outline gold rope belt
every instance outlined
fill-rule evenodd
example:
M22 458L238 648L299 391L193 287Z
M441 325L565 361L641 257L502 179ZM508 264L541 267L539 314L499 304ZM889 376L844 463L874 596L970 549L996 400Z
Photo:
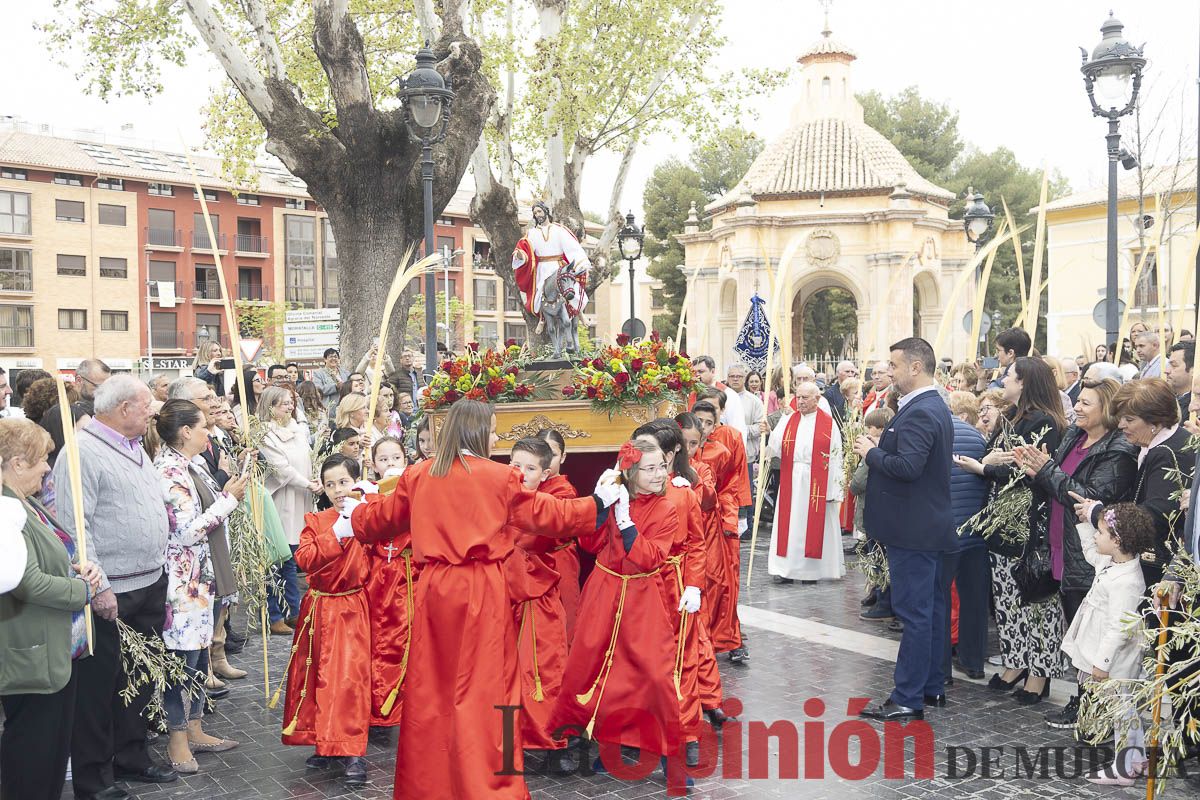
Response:
M596 705L591 718L586 727L587 737L591 737L612 665L622 620L627 588L630 580L654 577L659 576L659 570L627 575L616 572L597 561L594 566L601 571L621 580L621 589L609 644L600 670L591 688L582 694L576 695L577 703L585 706L590 702L594 692L599 688L599 695L596 700Z
M575 539L568 539L566 542L554 548L549 552L553 553L557 553L565 550L570 547L575 543Z
M518 649L523 638L526 623L528 619L531 633L531 646L534 680L534 689L530 696L537 702L543 702L544 696L537 660L536 643L536 630L534 614L532 607L533 600L522 601L522 617L518 637Z
M410 546L401 552L401 558L405 561L407 626L405 648L400 667L400 674L397 682L380 708L381 716L385 717L389 716L393 708L406 674L411 646L412 629L414 622L413 618L415 613L414 592L412 577L412 550Z
M685 609L680 612L680 623L678 633L677 650L673 676L674 683L678 699L682 701L683 697L681 691L681 679L685 650L685 643L689 614ZM681 598L684 588L681 565L683 558L683 554L677 554L667 558L659 573L665 572L669 566L674 570L677 589Z
M302 623L291 650L289 658L277 689L268 706L271 710L276 707L288 673L299 648L299 643L307 629L309 633L308 644L304 675L300 692L300 697L292 720L282 730L284 736L293 734L297 726L301 707L307 694L307 688L313 660L312 655L315 630L315 612L321 598L328 597L348 597L363 591L363 586L343 592L329 593L310 588L307 593L313 597L313 602L308 613Z

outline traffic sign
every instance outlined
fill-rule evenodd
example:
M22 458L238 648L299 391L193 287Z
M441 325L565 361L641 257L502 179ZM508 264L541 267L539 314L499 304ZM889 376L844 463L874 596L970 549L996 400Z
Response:
M286 312L284 328L284 354L286 359L291 360L321 358L326 349L338 346L340 331L340 308L322 308L320 309L297 309Z
M296 309L287 311L285 321L290 322L340 321L340 308L322 308L320 309Z
M285 348L285 352L287 360L300 360L321 359L327 347L323 346L294 346Z

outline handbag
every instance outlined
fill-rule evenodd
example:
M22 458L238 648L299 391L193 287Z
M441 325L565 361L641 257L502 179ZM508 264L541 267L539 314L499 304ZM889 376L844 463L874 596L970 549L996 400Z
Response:
M1012 570L1012 574L1016 584L1021 605L1030 605L1046 601L1055 596L1059 589L1059 580L1053 577L1050 551L1047 538L1040 534L1031 536Z

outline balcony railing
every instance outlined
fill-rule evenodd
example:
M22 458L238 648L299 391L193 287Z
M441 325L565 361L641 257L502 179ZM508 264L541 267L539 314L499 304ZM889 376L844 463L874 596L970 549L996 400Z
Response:
M144 229L144 234L147 245L151 246L168 247L182 247L183 241L183 237L182 230L148 227Z
M159 330L152 327L150 334L150 342L153 349L166 350L180 350L184 349L182 343L185 339L182 331L170 330Z
M149 297L153 300L158 300L160 295L159 288L159 281L153 279L149 288ZM177 300L181 299L184 295L186 286L183 282L173 281L175 296Z
M288 286L286 289L286 301L314 307L316 303L316 292L315 288L309 287Z
M196 282L194 285L195 294L193 299L200 300L213 300L218 301L222 299L220 288L220 283L217 281L210 281L206 282Z
M192 242L192 248L197 249L210 250L214 249L210 241L207 231L201 230L193 231ZM218 232L216 235L217 249L222 250L226 250L226 235Z
M238 283L236 289L238 300L257 301L270 301L270 287L262 285L261 283Z
M263 236L238 233L235 238L235 247L236 251L246 253L259 253L264 254L268 252L267 245L267 241Z

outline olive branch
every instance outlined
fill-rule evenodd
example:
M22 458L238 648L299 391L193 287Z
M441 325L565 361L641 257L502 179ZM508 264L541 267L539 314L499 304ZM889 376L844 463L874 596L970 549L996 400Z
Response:
M142 713L148 721L153 722L166 716L162 704L162 696L169 687L182 684L185 697L189 699L202 695L205 687L195 673L189 672L184 661L167 648L161 637L148 637L135 630L118 617L116 622L120 643L121 662L127 678L126 686L119 691L119 695L127 706L132 704L144 687L150 686L148 703Z

